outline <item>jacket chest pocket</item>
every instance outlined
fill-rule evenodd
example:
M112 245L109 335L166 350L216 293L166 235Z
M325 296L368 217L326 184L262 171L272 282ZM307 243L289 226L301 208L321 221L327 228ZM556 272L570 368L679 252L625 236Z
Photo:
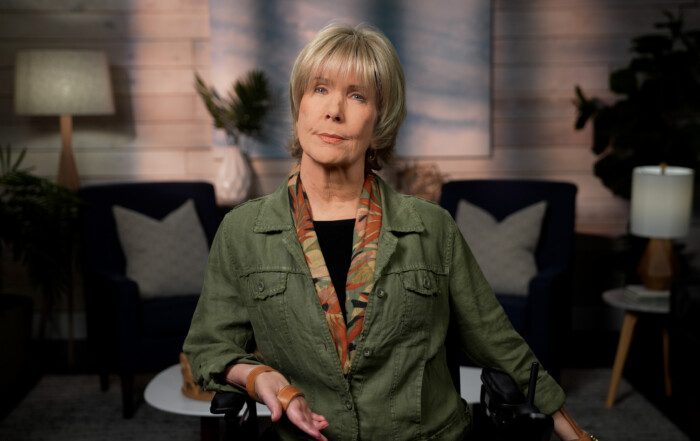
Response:
M400 278L404 293L406 304L406 315L408 327L422 326L431 323L433 320L435 305L438 300L442 281L440 276L428 270L408 270L400 273Z
M287 283L288 273L284 272L263 271L250 274L246 278L247 285L252 299L252 317L253 324L256 334L266 334L269 332L280 332L286 330L286 313L287 309L286 300Z

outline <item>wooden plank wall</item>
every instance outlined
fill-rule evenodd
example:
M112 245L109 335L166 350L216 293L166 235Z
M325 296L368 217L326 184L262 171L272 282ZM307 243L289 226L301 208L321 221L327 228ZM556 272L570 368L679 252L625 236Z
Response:
M209 65L209 9L207 0L0 0L0 134L0 144L30 148L26 163L34 165L38 174L55 177L59 147L58 118L15 116L12 109L13 65L16 51L29 48L90 48L108 52L115 87L117 115L74 118L76 159L83 183L120 180L214 179L217 164L211 149L210 119L191 87L195 70L207 76ZM572 181L579 186L577 231L614 236L625 232L628 204L612 196L591 173L594 157L589 148L591 130L575 131L574 86L580 84L588 94L611 98L606 86L609 72L628 63L631 37L654 30L652 24L662 18L660 10L684 8L691 24L699 25L698 1L666 0L494 0L493 29L493 152L490 158L422 158L420 162L435 162L447 180L483 177L507 178L518 177ZM273 191L291 166L290 160L254 160L257 177L255 195Z

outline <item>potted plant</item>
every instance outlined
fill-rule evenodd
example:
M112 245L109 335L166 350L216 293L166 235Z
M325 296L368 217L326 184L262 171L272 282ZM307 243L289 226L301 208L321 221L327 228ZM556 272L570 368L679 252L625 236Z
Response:
M263 121L271 108L271 94L267 77L262 71L252 70L243 78L236 81L226 96L221 96L214 87L208 86L199 75L195 75L197 91L214 121L214 126L225 131L229 146L224 153L216 184L220 202L227 204L236 204L245 200L249 195L252 179L252 172L247 152L240 141L243 135L254 137L259 136L263 127Z
M43 303L40 337L44 337L47 313L60 296L72 289L72 278L76 254L78 212L80 200L74 192L51 181L31 174L29 169L20 169L25 150L21 152L17 160L13 161L10 146L0 150L0 252L8 250L14 260L19 262L27 268L30 281L41 290Z
M582 129L590 119L593 124L593 137L592 150L599 157L594 166L594 172L614 194L629 199L631 194L631 179L634 166L665 164L688 167L698 171L700 163L700 31L685 31L682 15L675 16L669 12L664 12L666 21L654 25L665 32L638 36L631 41L633 56L628 65L611 73L609 79L610 90L620 98L610 105L597 97L587 98L580 87L576 87L576 105L578 112L575 129Z

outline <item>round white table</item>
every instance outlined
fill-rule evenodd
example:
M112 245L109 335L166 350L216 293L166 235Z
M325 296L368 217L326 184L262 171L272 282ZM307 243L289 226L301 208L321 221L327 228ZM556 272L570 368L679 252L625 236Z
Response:
M144 394L145 401L154 408L163 411L183 415L200 417L201 423L201 440L207 440L211 439L218 440L219 426L218 418L223 416L210 413L210 402L190 398L182 393L183 381L180 364L175 364L157 374L147 385ZM256 407L258 416L270 416L269 409L265 405L258 403ZM245 411L245 405L241 412Z
M625 311L624 317L613 367L606 403L606 407L610 408L614 405L615 399L633 335L635 326L640 316L646 314L658 314L667 315L670 311L669 296L647 297L640 296L625 288L618 288L606 291L602 295L603 299L607 304ZM665 392L667 396L671 396L671 383L669 371L669 340L668 327L664 326L662 330L663 361L664 369Z

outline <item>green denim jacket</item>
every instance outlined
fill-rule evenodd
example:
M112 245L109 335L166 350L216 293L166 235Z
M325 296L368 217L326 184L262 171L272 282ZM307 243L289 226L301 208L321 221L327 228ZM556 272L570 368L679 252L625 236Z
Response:
M470 428L471 416L451 381L446 361L445 341L449 326L456 331L460 347L476 363L510 373L526 391L530 366L536 359L525 342L513 329L450 215L437 205L415 197L400 195L380 180L383 215L375 273L376 282L370 296L363 327L352 366L347 378L343 372L296 233L289 206L286 181L275 193L240 205L226 215L212 246L203 289L184 348L190 360L196 381L206 389L242 391L224 383L221 374L230 363L261 363L252 353L257 346L266 364L282 372L291 383L304 392L310 408L328 419L330 425L323 433L331 440L461 440ZM545 413L552 413L564 404L564 392L542 368L537 383L536 405ZM285 417L275 426L282 440L306 439Z

